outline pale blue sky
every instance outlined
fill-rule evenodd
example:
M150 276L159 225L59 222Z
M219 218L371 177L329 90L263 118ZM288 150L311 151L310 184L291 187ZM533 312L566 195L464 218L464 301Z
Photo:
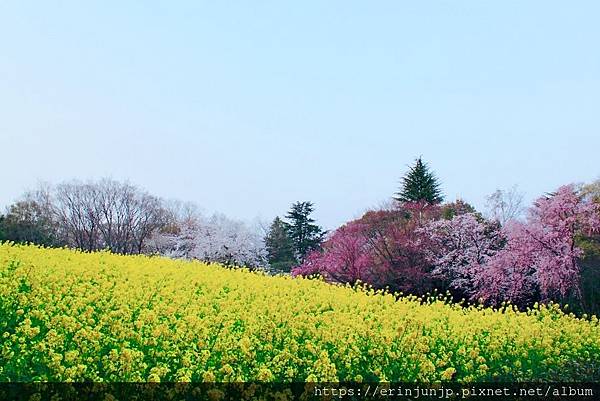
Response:
M0 1L0 143L3 167L0 186L0 207L8 204L40 180L55 182L73 178L96 178L104 176L127 179L160 196L195 201L205 209L248 220L258 216L265 219L284 213L295 200L312 200L317 206L317 219L330 229L392 196L407 165L421 154L441 179L447 199L461 197L479 207L493 190L518 184L529 199L572 181L588 181L600 177L600 3L596 1L299 1L205 2L97 1L22 1Z

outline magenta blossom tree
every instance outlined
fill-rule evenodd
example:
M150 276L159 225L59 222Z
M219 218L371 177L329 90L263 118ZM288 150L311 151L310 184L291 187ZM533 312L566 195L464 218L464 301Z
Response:
M318 274L324 277L327 281L341 283L372 282L374 279L373 262L367 239L365 235L366 229L365 225L359 221L353 221L337 229L323 244L323 250L311 252L303 264L292 271L293 276L299 275L306 276Z
M427 261L422 243L422 234L417 230L440 213L439 207L420 203L407 203L399 207L383 210L369 211L359 219L349 223L335 231L323 245L323 251L312 253L302 265L293 270L293 275L304 275L321 274L327 281L343 283L355 283L359 280L378 288L388 287L392 290L420 294L432 290L431 264Z

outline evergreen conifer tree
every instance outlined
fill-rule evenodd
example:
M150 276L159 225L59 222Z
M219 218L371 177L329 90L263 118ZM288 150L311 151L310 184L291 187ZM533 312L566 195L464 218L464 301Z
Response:
M265 239L265 243L267 254L269 264L273 270L285 272L290 272L292 267L298 264L294 252L294 246L291 239L288 234L289 229L289 225L278 217L276 217L271 224L269 231Z
M430 171L426 163L419 157L401 181L402 185L401 189L394 199L400 202L425 202L429 204L440 204L443 200L443 196L440 188L440 184L434 173Z
M320 248L322 242L325 234L321 227L315 224L315 220L309 216L314 210L314 206L312 202L307 201L294 203L286 216L288 220L288 235L292 241L296 257L301 265L310 251Z

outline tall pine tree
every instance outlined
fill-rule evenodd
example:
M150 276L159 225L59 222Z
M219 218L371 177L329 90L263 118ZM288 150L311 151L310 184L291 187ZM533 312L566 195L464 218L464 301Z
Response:
M271 224L269 231L265 239L265 245L267 252L268 260L269 264L273 270L285 272L290 272L292 267L298 264L295 256L293 243L288 233L289 229L289 225L278 217L276 217Z
M322 242L325 234L321 227L315 224L315 220L309 217L314 210L314 206L312 202L307 201L294 203L286 216L288 220L288 234L293 243L295 254L301 265L310 251L320 248Z
M394 199L400 202L425 202L429 204L437 204L443 202L443 196L440 188L440 184L434 173L430 171L426 163L419 157L401 181L402 185L401 189Z

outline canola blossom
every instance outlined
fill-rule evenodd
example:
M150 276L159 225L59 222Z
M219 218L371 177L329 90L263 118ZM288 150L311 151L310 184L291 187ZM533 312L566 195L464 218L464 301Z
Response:
M398 297L382 291L330 284L305 278L273 277L243 270L230 270L217 265L155 257L115 255L107 252L87 253L64 249L52 249L0 243L0 381L193 382L271 381L284 382L313 381L421 381L425 382L534 381L541 380L598 381L600 362L600 327L597 317L578 318L561 312L557 306L540 306L525 313L508 306L500 310L446 304L441 300L422 301L413 297Z

